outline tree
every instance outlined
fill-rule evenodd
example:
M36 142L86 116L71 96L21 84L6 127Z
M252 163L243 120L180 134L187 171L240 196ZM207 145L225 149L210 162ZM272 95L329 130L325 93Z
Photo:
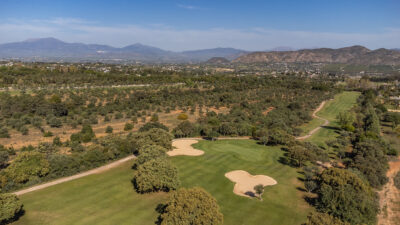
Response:
M131 123L126 123L124 127L124 131L129 131L133 129L134 125Z
M259 185L254 186L254 189L260 200L262 200L262 194L264 190L264 186L261 184L257 184Z
M23 211L23 205L20 201L18 197L14 194L4 193L5 194L0 194L0 224L6 224L9 222L11 222L19 217Z
M150 120L152 122L158 122L159 120L158 114L153 114Z
M7 128L5 127L0 127L0 138L10 138L10 136Z
M165 209L160 216L162 221L161 222L162 225L182 224L191 224L214 225L218 225L223 224L223 215L219 212L219 207L216 200L208 193L203 189L199 187L195 187L190 189L182 188L173 194L169 200Z
M325 213L324 213L313 212L308 215L307 222L304 224L302 225L350 225L350 223L341 221L341 220L330 215Z
M284 145L288 143L292 140L293 140L293 136L292 138L287 132L280 128L273 128L267 133L269 134L268 139L269 139L268 144L275 145L280 145L280 144Z
M342 220L354 225L363 224L371 225L376 223L376 216L379 210L378 197L368 184L364 183L358 176L346 169L331 168L323 171L319 178L319 182L320 186L317 190L318 196L316 203L317 208L320 212L327 213Z
M311 192L315 190L318 186L316 182L312 180L306 180L304 183L305 187L308 192Z
M168 126L167 128L164 124L157 122L149 122L145 124L139 129L139 132L143 132L148 131L153 128L159 128L164 130L168 132L169 131Z
M49 170L49 163L46 159L45 155L38 152L29 151L31 152L20 152L17 156L13 161L4 171L6 177L17 183L24 183L36 177L42 177L48 174Z
M9 157L9 153L5 150L1 149L1 145L0 148L0 169L4 167L8 164Z
M184 137L189 137L193 135L195 131L195 127L194 126L191 122L187 121L184 121L179 124L178 125L178 126L174 128L173 132L175 136L175 137L179 138Z
M78 143L82 142L86 143L91 141L94 137L95 139L95 134L90 124L84 124L82 127L81 131L77 133L71 134L70 138L72 142L78 142Z
M361 142L357 143L353 151L353 160L350 164L350 167L355 168L361 172L367 179L369 183L372 187L379 187L386 183L388 180L386 173L389 167L387 158L385 154L385 149L378 141L366 139L368 140Z
M111 126L107 126L105 132L106 133L113 133L113 128Z
M143 163L137 167L137 170L134 176L133 182L136 189L139 193L145 193L158 191L162 191L166 192L177 189L180 184L177 168L170 163L167 159L156 158Z
M301 167L306 162L309 160L314 160L314 156L307 149L300 145L294 145L296 146L289 147L288 150L287 156L289 159L290 164L293 166Z
M140 165L144 163L153 159L157 159L159 158L166 159L167 157L166 153L167 151L168 150L158 145L145 145L147 146L143 146L139 151L139 154L135 162L138 165Z
M51 117L48 121L48 125L50 125L50 127L55 127L57 128L62 127L62 121L56 117L52 116L54 117Z

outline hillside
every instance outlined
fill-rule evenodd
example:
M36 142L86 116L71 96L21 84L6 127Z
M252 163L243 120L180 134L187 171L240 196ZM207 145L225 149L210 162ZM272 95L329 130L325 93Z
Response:
M223 57L214 57L206 61L207 64L226 64L230 63L230 61Z
M0 59L15 59L33 61L66 61L70 62L89 61L128 61L154 63L184 63L191 62L195 63L202 62L214 57L224 57L232 60L247 52L238 49L230 48L223 48L205 49L179 52L169 51L154 47L145 45L138 43L119 48L106 45L75 43L66 42L53 38L41 38L39 39L29 39L25 41L2 44L0 44Z
M293 51L256 52L247 54L237 58L232 62L241 63L274 63L278 62L297 63L304 62L327 63L339 63L362 64L381 64L400 65L400 52L392 50L384 49L371 50L361 46L351 46L353 47L348 47L336 49L324 48Z

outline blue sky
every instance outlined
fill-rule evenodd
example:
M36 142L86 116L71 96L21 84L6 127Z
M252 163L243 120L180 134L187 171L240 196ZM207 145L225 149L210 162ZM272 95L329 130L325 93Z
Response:
M273 1L249 0L245 1L229 0L158 0L137 1L117 0L112 1L92 0L2 0L0 6L0 43L19 41L30 38L53 37L70 42L77 42L106 44L118 47L138 42L170 50L182 50L221 47L232 47L250 50L264 50L280 46L288 46L296 48L323 47L341 47L358 44L374 49L382 47L391 48L400 47L400 1L392 0L338 0L334 1L324 0Z

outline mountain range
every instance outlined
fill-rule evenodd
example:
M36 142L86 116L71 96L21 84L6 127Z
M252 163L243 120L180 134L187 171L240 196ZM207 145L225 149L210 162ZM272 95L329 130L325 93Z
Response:
M154 63L202 62L214 57L223 57L232 60L243 54L247 53L246 51L232 48L220 48L197 50L178 52L169 51L154 47L140 44L139 43L120 48L113 47L106 45L75 43L69 43L53 38L41 38L39 39L29 39L25 41L12 43L0 44L0 58L5 59L16 59L36 61L81 61L134 61Z
M251 52L233 48L221 48L194 50L181 52L169 51L154 47L140 44L139 43L119 48L106 45L75 43L69 43L53 38L42 38L38 39L29 39L25 41L2 44L0 44L0 59L14 59L30 61L58 61L79 62L83 61L122 62L163 63L197 63L201 62L214 63L226 63L230 61L234 63L275 63L279 62L294 63L308 63L308 62L321 63L373 64L400 65L400 53L399 49L383 49L371 50L362 46L354 46L336 49L326 48L319 48L295 50L290 47L279 47L263 52ZM224 57L227 61L223 60Z
M327 48L308 49L293 51L285 51L255 52L244 55L232 61L238 63L275 63L279 62L294 63L306 63L310 62L319 63L334 63L357 64L361 64L365 65L370 64L400 65L400 51L381 48L376 50L371 50L362 46L353 46L349 47L335 49Z

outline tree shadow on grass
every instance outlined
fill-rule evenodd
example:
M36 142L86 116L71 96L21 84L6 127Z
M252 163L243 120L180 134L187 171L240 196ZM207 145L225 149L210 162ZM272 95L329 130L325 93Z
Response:
M323 128L337 131L339 131L341 130L337 127L326 125L328 126L320 126Z
M20 211L14 215L14 217L8 220L4 221L1 223L0 224L3 225L12 223L17 221L21 217L24 215L25 215L25 211L24 209L20 209L22 210Z
M156 212L159 213L159 216L158 216L156 221L155 222L156 225L160 225L162 222L162 218L161 216L164 212L165 214L165 211L168 205L166 204L161 203L157 205L155 209Z

